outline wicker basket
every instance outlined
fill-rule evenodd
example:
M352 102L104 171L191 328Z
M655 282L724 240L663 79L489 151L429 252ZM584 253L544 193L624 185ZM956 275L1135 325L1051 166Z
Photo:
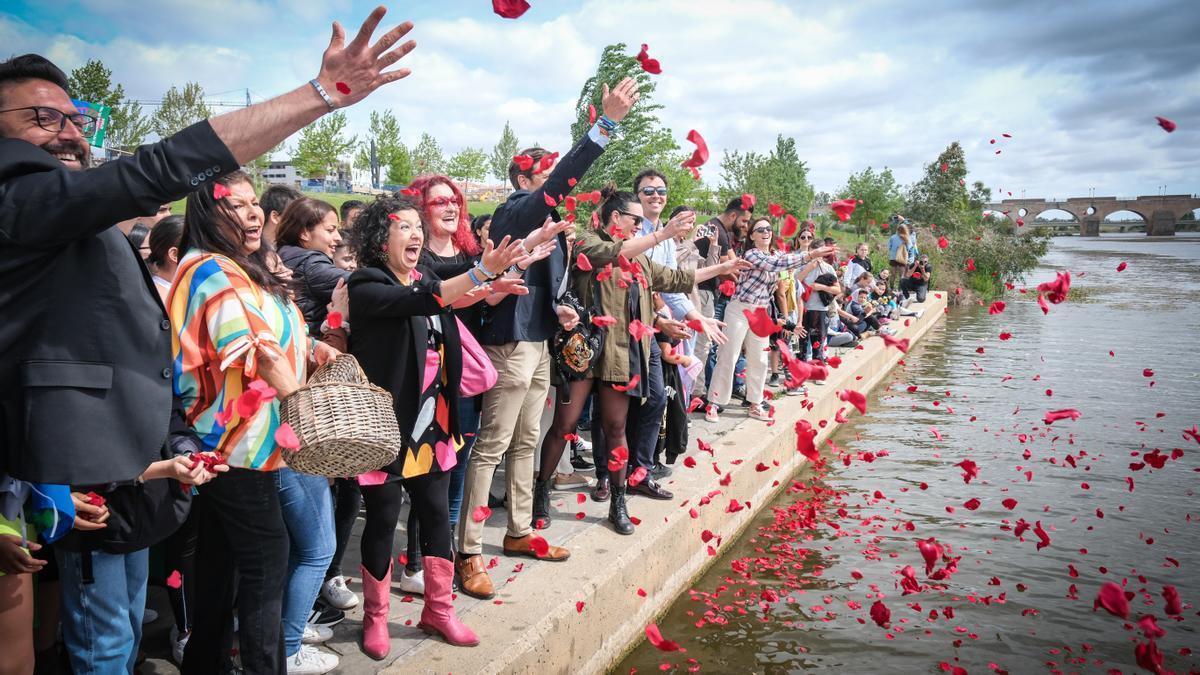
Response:
M316 369L305 385L281 401L280 408L281 421L290 424L300 443L298 450L282 449L287 466L297 471L330 477L348 477L379 469L395 460L401 449L401 437L390 393L369 383L356 359L347 353Z

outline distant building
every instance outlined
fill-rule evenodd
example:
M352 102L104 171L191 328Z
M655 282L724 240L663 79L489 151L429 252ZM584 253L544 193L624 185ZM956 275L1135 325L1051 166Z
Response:
M287 160L271 161L263 172L262 177L266 183L274 185L284 185L295 188L300 188L302 179L291 160Z

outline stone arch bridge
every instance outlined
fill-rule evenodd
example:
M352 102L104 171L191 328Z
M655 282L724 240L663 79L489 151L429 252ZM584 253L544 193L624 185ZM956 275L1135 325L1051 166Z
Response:
M1170 236L1176 234L1176 224L1187 214L1200 207L1200 199L1194 195L1140 196L1133 199L1123 199L1115 197L1083 197L1069 198L1064 201L1051 201L1043 199L1008 199L985 205L985 211L1002 213L1012 220L1021 218L1030 224L1041 214L1050 210L1061 210L1073 215L1080 226L1080 236L1098 236L1101 222L1111 214L1120 211L1130 211L1142 217L1146 224L1148 236Z

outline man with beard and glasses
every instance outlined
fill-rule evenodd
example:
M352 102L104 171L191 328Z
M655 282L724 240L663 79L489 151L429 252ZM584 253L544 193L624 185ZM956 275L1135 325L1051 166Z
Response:
M141 147L133 154L89 170L89 142L96 122L73 106L64 72L42 56L30 53L0 62L0 316L0 473L20 480L72 485L81 517L97 511L77 490L104 492L114 484L130 484L163 455L172 405L171 326L152 279L115 223L158 210L159 206L214 185L215 179L238 169L328 112L359 102L380 87L409 75L408 69L389 69L416 45L400 41L413 27L406 21L372 43L372 36L386 10L377 8L350 42L337 22L315 79L271 100L193 124L173 136ZM94 582L71 590L82 596L68 599L67 569L62 563L64 627L75 673L132 671L140 632L147 563L146 548L122 556L97 547L89 553ZM283 641L279 640L277 661L261 669L276 672L283 666ZM120 531L112 519L95 534L110 538ZM150 545L152 541L132 540L127 546Z

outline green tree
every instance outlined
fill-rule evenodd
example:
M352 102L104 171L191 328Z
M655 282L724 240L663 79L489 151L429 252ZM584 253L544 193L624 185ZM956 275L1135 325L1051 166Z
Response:
M198 121L212 116L212 111L204 102L204 90L198 83L190 82L185 84L182 90L173 85L163 96L162 103L152 118L153 128L160 138L165 138Z
M488 159L488 167L492 175L499 180L508 181L508 170L512 157L516 155L520 149L519 141L509 122L506 121L500 138L493 148L492 152Z
M105 148L131 149L143 143L146 137L154 129L150 119L144 115L141 105L125 99L123 85L113 83L111 70L98 60L89 60L84 65L72 70L68 78L68 86L73 98L87 102L108 105L111 109L110 124L105 133Z
M581 178L576 190L585 192L599 189L609 181L623 190L632 190L632 181L640 171L647 168L657 169L665 175L670 189L666 207L667 212L680 204L691 203L699 193L700 185L681 164L690 154L680 151L670 129L663 127L655 112L663 107L652 102L656 85L633 56L629 55L625 43L605 46L595 74L584 83L576 105L576 118L570 129L571 138L578 139L589 130L589 104L602 113L603 85L614 86L625 77L633 77L638 83L640 98L613 132L605 151ZM581 206L580 216L587 216L591 212Z
M440 174L445 173L446 163L441 147L435 138L427 133L422 133L421 139L411 153L412 164L414 175L433 174Z
M355 161L356 168L371 169L370 152L372 140L375 146L375 157L379 167L383 170L383 182L391 184L406 184L412 180L412 167L408 150L401 140L399 124L392 111L388 110L381 113L374 111L370 113L367 138L361 143Z
M939 230L948 233L954 233L979 220L981 210L972 208L969 195L965 185L967 170L964 152L960 144L956 140L943 151L933 163L926 165L923 177L911 186L906 197L907 215L919 223L936 224Z
M808 168L797 154L795 140L779 135L774 149L767 156L754 152L726 151L721 164L723 182L719 192L720 200L723 204L736 197L746 193L754 194L760 205L758 212L765 213L767 204L777 203L801 220L806 218L812 204L814 192L807 178Z
M968 198L970 208L979 213L981 217L984 207L991 202L992 196L991 188L987 187L982 181L975 181L972 185Z
M358 137L346 135L347 120L344 112L339 111L326 116L316 122L305 127L301 132L294 163L301 175L310 178L322 178L334 172L337 164L355 148Z
M461 178L467 181L481 181L486 178L489 168L489 157L482 149L468 147L451 157L446 166L446 173L452 177Z
M838 193L838 199L854 198L862 202L856 208L849 221L860 234L866 232L870 225L886 223L892 215L899 212L904 204L903 195L890 169L886 168L880 172L875 172L871 166L858 173L849 175L846 186Z

